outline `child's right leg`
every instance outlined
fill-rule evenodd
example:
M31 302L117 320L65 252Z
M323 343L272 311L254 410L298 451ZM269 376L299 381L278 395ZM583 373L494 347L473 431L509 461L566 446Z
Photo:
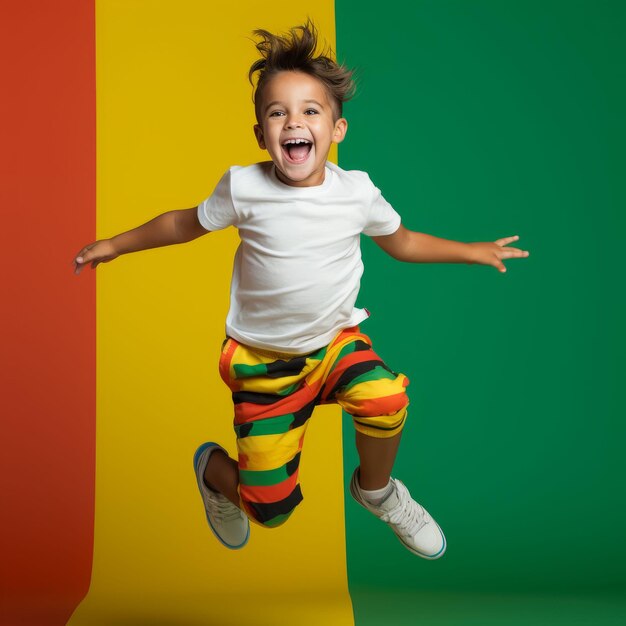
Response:
M234 428L237 439L238 457L237 461L229 457L223 449L215 444L206 444L200 447L212 446L210 453L206 455L202 468L196 467L200 487L222 497L245 514L249 520L270 529L285 522L302 499L298 476L300 456L308 421L316 404L315 396L304 382L307 372L317 363L316 354L296 357L258 351L229 338L223 345L220 361L220 371L222 378L232 391L234 407Z
M237 502L233 503L232 499L237 500L237 468L232 466L232 461L218 444L208 442L201 445L195 452L193 462L197 483L203 502L208 523L216 538L225 546L231 549L239 549L246 545L249 537L249 522L247 516L239 507ZM214 469L208 473L213 482L207 483L206 476L209 465ZM228 497L224 495L221 490L228 493ZM216 487L215 483L221 486Z
M216 449L210 456L205 469L203 477L206 485L212 490L222 494L235 505L240 508L240 499L238 491L239 479L239 475L237 461L231 458L221 449Z

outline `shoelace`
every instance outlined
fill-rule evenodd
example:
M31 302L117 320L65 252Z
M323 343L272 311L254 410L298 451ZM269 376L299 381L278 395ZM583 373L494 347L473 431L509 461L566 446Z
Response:
M214 504L212 513L216 520L225 522L234 521L240 518L242 514L241 510L237 507L224 496L221 494L216 494L212 499L212 504Z
M398 498L398 502L394 508L381 514L381 519L396 526L401 533L408 536L414 537L427 522L425 518L425 513L423 507L413 500L404 486L398 480L396 484Z
M223 495L219 493L210 491L204 484L205 504L216 521L225 522L234 521L241 518L243 512ZM202 463L202 455L200 459L199 467L206 467L206 462Z

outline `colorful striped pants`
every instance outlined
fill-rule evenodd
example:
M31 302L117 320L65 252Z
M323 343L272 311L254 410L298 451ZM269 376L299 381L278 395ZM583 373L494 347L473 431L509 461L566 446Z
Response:
M328 346L307 355L299 356L279 354L248 347L231 338L225 340L220 360L220 375L231 390L234 404L234 426L237 438L239 474L239 490L242 506L250 519L268 527L278 526L284 522L303 499L298 480L299 461L308 420L317 404L337 403L352 416L356 430L366 435L379 438L392 437L401 431L405 421L408 399L405 391L408 381L406 376L392 372L372 349L371 340L354 327L340 332Z

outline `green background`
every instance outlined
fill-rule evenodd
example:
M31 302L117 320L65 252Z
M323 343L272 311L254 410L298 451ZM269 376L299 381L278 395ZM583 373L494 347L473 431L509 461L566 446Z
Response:
M367 171L411 229L462 241L489 241L517 233L530 258L508 261L506 275L490 267L459 265L408 265L392 260L365 237L362 245L366 268L359 302L373 313L362 327L389 366L410 376L410 415L394 472L437 519L448 537L448 554L438 562L423 561L404 550L390 531L346 498L349 579L358 624L625 623L626 541L625 460L625 298L621 263L625 205L625 2L470 1L375 2L336 0L338 57L358 70L359 94L344 109L350 125L346 141L340 147L340 166ZM344 415L345 480L357 464L352 427Z

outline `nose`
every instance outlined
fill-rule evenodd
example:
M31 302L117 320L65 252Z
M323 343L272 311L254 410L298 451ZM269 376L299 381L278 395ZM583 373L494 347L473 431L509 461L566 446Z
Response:
M295 114L289 114L286 118L285 123L285 127L288 129L302 128L303 124L301 119L299 115Z

